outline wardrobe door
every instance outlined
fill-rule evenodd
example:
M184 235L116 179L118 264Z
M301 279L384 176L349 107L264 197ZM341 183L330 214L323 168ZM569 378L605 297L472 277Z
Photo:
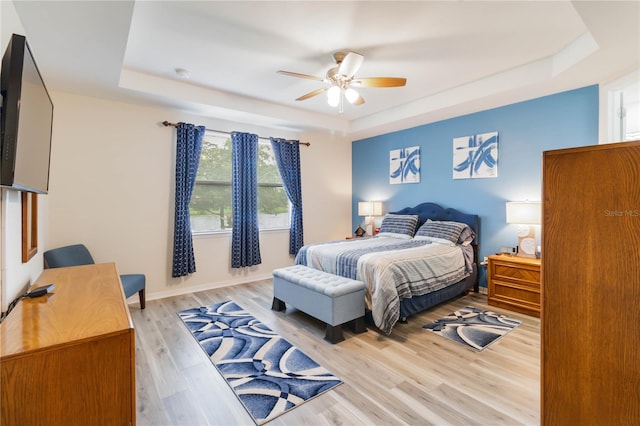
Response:
M541 311L541 398L542 404L541 421L543 425L637 425L640 416L640 141L583 147L545 152L543 156L542 304Z

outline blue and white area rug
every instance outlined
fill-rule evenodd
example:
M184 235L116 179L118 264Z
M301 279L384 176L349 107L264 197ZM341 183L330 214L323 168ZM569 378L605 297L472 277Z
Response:
M473 350L480 351L499 339L521 324L521 321L509 318L503 315L490 311L486 311L470 306L468 306L424 326L424 328L455 342L462 344Z
M227 301L209 306L185 310L177 313L180 317L258 425L263 424L342 383L343 382L286 340L276 334L265 325L232 301Z

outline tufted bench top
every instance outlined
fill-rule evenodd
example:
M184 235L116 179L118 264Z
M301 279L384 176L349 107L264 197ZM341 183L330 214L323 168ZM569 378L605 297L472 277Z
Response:
M302 265L297 265L272 271L274 276L333 298L348 294L364 289L365 286L363 282L339 276L315 269Z

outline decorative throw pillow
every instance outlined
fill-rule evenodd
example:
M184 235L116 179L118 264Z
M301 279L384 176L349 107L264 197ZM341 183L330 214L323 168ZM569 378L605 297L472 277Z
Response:
M434 221L428 220L417 230L415 237L416 239L427 240L438 243L452 245L459 244L468 245L476 235L474 233L468 225L463 223L450 221Z
M460 235L458 239L458 243L462 245L466 246L472 243L472 242L476 236L474 231L467 225L465 223L465 226Z
M378 236L383 236L408 239L413 237L417 228L419 217L416 215L403 215L387 214L383 219Z

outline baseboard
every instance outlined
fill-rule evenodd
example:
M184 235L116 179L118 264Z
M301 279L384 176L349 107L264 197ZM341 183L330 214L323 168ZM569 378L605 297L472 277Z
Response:
M195 286L185 287L187 288L179 288L157 292L147 292L146 297L146 301L163 299L166 298L203 291L228 287L260 281L273 279L271 273L253 276L249 279L239 280L231 280L213 283L207 283ZM130 298L130 302L127 304L134 305L139 305L139 300L137 294Z

